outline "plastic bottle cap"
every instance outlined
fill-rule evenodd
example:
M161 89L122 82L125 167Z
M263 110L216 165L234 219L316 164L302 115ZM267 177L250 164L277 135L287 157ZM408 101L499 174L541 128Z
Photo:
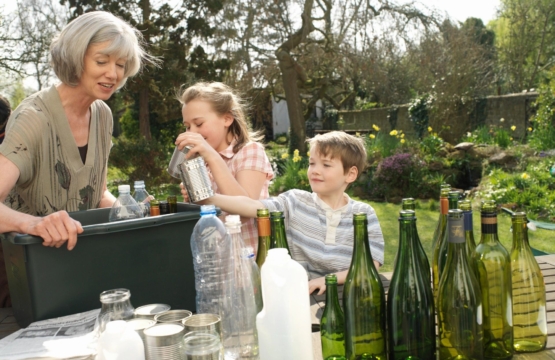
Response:
M145 187L145 184L143 180L137 180L139 181L135 181L134 184L134 188L141 187Z
M202 205L201 208L201 215L216 214L216 209L214 205Z
M231 224L229 225L236 224L241 224L240 217L239 215L229 215L225 217L226 224Z
M118 188L118 192L130 192L130 185L119 185Z

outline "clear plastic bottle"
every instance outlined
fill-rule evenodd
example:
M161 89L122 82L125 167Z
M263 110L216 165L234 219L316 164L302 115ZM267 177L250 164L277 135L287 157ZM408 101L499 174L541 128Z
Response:
M228 264L223 260L227 251L227 258L230 258L226 238L226 228L223 223L216 215L216 208L212 205L201 206L201 216L194 228L191 237L191 246L195 275L196 301L196 307L197 313L209 313L221 315L221 299L223 288L223 282L228 275L221 266Z
M248 245L244 250L244 255L249 261L251 266L252 272L253 285L255 300L257 311L257 313L261 311L263 306L261 287L261 283L260 272L259 267L256 262L255 259L254 249Z
M224 359L258 359L258 343L256 325L257 310L254 292L252 268L252 260L244 255L244 246L241 234L241 223L239 215L227 215L225 225L230 236L229 251L231 258L227 264L233 271L227 272L230 276L225 283L224 297L227 301L222 319L223 335L223 344L225 351Z
M133 219L141 218L145 217L143 211L138 204L133 198L130 194L130 185L119 185L118 188L119 195L117 199L110 210L109 219L110 222Z
M145 188L145 184L143 180L139 180L134 182L134 191L132 195L139 205L143 211L144 217L150 216L150 196Z

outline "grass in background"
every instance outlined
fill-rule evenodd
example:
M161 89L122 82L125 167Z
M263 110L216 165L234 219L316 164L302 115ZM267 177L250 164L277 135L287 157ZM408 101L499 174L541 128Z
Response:
M357 200L365 202L371 205L375 210L379 219L385 242L385 264L380 268L380 272L389 272L393 271L393 263L398 250L399 234L398 216L402 206L396 204L371 202L362 200L355 198ZM431 266L432 242L432 238L439 216L439 210L432 211L428 209L429 203L421 203L421 208L416 208L417 224L418 233ZM555 243L553 240L555 233L551 230L539 229L536 231L529 231L529 237L530 245L539 250L549 253L555 253ZM501 212L498 216L498 235L501 242L510 253L512 245L512 234L510 231L511 221L510 216ZM480 240L480 215L479 211L473 210L474 234L476 245Z

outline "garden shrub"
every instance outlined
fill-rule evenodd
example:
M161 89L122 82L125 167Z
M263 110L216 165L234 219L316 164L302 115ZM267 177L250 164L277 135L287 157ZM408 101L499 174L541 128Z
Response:
M295 150L292 157L286 151L278 158L270 159L273 165L274 171L274 179L270 185L269 193L274 196L291 189L299 189L309 191L311 190L307 175L308 163L308 158L300 155L298 150Z
M529 137L529 143L534 149L541 150L555 149L555 113L553 109L555 109L555 79L552 79L549 84L540 86L539 96L535 104L537 108L537 112L534 118L531 119L531 123L532 127L528 129L532 131Z
M422 180L420 169L421 164L418 158L412 154L408 153L401 153L393 155L382 160L374 173L368 188L369 192L369 197L375 199L385 199L386 201L394 197L415 197L419 195L419 187Z

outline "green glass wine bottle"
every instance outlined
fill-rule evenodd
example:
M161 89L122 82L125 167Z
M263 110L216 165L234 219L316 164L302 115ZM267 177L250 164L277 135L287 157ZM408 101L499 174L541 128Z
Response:
M344 315L339 302L337 286L337 278L335 274L325 275L326 291L326 301L324 311L323 311L320 323L321 327L321 341L323 358L327 359L331 357L345 356L345 338L344 340L345 326Z
M271 231L271 238L270 249L279 248L286 248L289 254L291 254L289 249L285 230L284 217L282 211L270 211Z
M513 318L514 350L520 353L541 351L545 348L547 339L546 294L543 276L530 247L528 239L526 213L518 212L512 215L513 243L510 256L511 260L513 305Z
M478 280L470 267L466 251L464 228L463 212L458 209L448 211L448 253L447 262L440 281L438 295L438 325L439 339L438 356L439 360L483 360L483 354L482 297Z
M354 231L354 246L351 264L344 285L343 297L345 320L345 344L346 358L350 360L368 359L383 360L387 359L386 348L386 327L385 319L386 315L385 296L384 289L372 259L368 238L366 213L354 213L353 217Z
M411 357L415 359L434 359L436 342L435 333L435 323L434 302L430 278L426 269L428 262L426 257L424 262L419 253L419 240L416 225L416 219L414 211L404 210L400 212L399 225L399 248L397 254L397 262L395 266L389 288L387 304L388 338L389 360L404 360Z
M426 263L424 271L427 271L427 280L428 278L430 283L432 280L431 273L431 269L429 261L425 251L418 235L418 233L416 230L415 235L417 238L418 247L417 251L418 255L422 260L421 261ZM416 205L414 198L406 198L402 200L402 210L410 210L415 211ZM396 259L393 267L394 269L396 265Z
M481 239L475 250L474 257L478 270L483 300L484 359L511 359L513 354L512 294L511 271L510 257L508 252L499 241L497 233L497 205L493 200L483 201L481 207Z
M271 229L268 209L257 209L257 216L258 238L258 246L257 253L256 262L260 270L265 261L269 248L270 250L271 234Z
M448 237L449 235L447 231L444 231L436 244L436 246L433 250L433 254L432 265L433 275L434 297L437 302L437 291L439 288L439 283L443 269L445 266L447 257L448 249ZM458 209L458 198L460 193L456 191L449 191L448 194L447 206L446 215L449 210ZM441 204L444 205L445 201Z
M447 222L448 202L448 194L452 187L448 184L441 184L440 191L440 197L439 201L440 209L439 218L435 229L433 234L432 241L432 249L435 249L437 243L442 236L441 236L445 231L446 226Z

